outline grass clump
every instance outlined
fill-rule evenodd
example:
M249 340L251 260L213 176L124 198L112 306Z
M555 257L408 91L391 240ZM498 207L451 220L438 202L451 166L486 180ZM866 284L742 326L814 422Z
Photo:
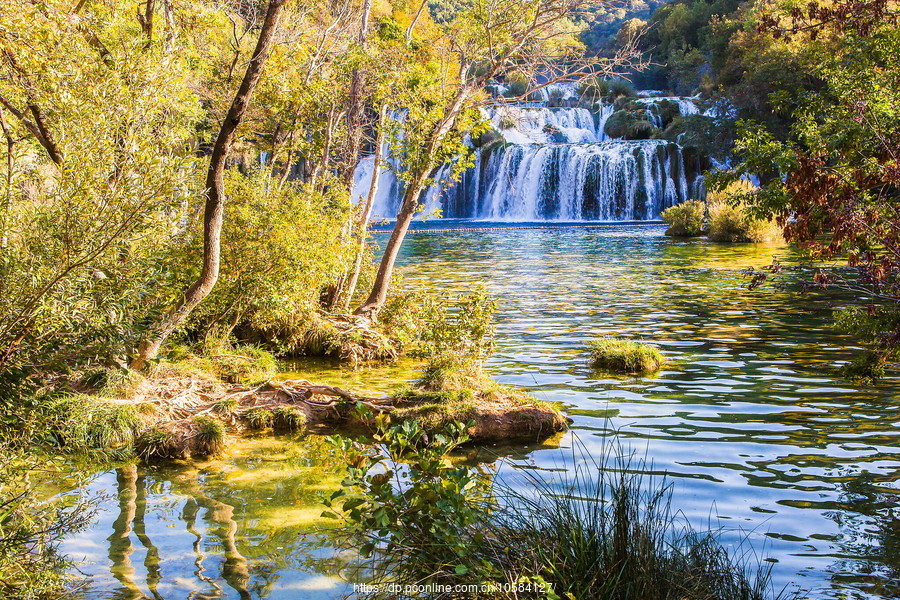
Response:
M138 405L120 402L88 395L73 395L49 402L46 406L49 426L57 445L78 451L111 449L132 443L137 433L143 425L141 414L145 409Z
M274 423L274 415L272 411L268 409L258 408L254 408L247 411L244 415L244 420L249 428L259 430L272 427Z
M306 425L306 416L299 408L290 406L278 406L272 412L272 427L278 430L295 431L300 431L304 429Z
M236 412L239 404L237 398L227 398L220 401L213 405L212 412L218 415L225 416L233 416Z
M150 462L154 460L186 458L187 454L184 446L180 443L178 434L173 431L159 427L153 427L141 433L135 441L135 449L138 457L146 462Z
M706 207L702 201L696 200L690 200L679 205L673 206L664 210L661 215L668 227L664 235L675 237L697 237L704 234L704 222Z
M664 362L663 356L655 345L614 338L602 338L604 339L589 342L591 349L591 366L594 368L627 373L646 373L658 370Z
M223 450L225 445L226 430L225 425L222 421L208 416L195 416L193 419L195 430L191 451L193 455L200 456L212 456L220 454Z

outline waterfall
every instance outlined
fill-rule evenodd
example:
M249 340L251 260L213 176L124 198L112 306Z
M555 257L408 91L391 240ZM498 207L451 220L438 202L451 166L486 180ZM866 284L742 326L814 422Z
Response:
M496 133L479 147L473 144L473 166L465 171L456 183L448 184L451 166L446 164L435 174L435 183L422 194L423 215L431 219L439 210L442 217L515 221L621 221L658 219L665 208L705 194L704 182L697 170L697 158L692 158L687 166L680 144L656 139L630 141L608 138L603 131L606 121L616 111L614 104L602 101L589 108L574 105L575 87L571 84L556 84L539 91L529 103L497 103L483 109L483 114ZM395 218L404 188L396 175L401 170L401 160L388 155L374 205L373 218ZM663 100L677 104L681 116L703 114L695 98L656 96L637 97L636 101L646 105L649 119L660 128L663 124L657 105ZM354 201L364 195L372 178L373 157L364 157L358 164L354 176ZM568 101L569 106L549 107L550 99ZM402 122L402 113L392 117Z

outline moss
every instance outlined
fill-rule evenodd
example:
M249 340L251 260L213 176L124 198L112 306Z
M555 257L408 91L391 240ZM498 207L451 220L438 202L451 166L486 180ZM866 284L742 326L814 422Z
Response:
M272 417L273 427L278 430L299 431L304 429L306 424L306 416L298 407L284 406L278 406L272 412Z
M212 456L220 454L224 448L225 444L226 429L224 423L217 419L206 416L193 416L194 426L196 430L193 435L193 441L191 449L191 454L197 456Z
M274 422L274 415L272 411L268 409L254 408L247 411L243 416L244 420L251 429L265 429L273 426Z
M591 350L591 366L598 369L629 373L646 373L658 370L664 362L663 356L655 345L614 338L603 338L589 343Z
M667 208L662 213L662 218L669 226L665 233L666 236L681 237L694 237L701 236L704 231L704 220L706 209L706 204L698 200L690 200L679 205Z

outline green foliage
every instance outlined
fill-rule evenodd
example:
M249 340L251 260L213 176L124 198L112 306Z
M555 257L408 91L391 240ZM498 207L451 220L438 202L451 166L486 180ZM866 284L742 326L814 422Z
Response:
M347 542L372 561L368 572L375 582L432 584L526 582L540 585L549 598L595 598L603 600L761 600L772 596L769 580L770 567L758 566L755 574L745 556L732 556L717 540L717 534L697 532L670 510L671 490L664 478L647 481L648 465L635 463L622 452L603 452L604 461L601 465L582 455L564 476L540 476L541 471L521 470L524 482L494 484L480 468L454 464L446 455L466 439L461 422L429 438L415 422L391 427L386 416L376 418L376 446L365 446L337 437L329 440L343 451L348 471L341 490L324 499L327 517L340 517L352 535ZM512 597L499 591L485 597Z
M343 452L348 469L342 488L324 500L329 509L324 516L341 517L350 531L364 541L358 548L363 557L376 557L379 567L394 570L409 581L420 578L453 579L463 574L475 581L490 568L489 563L476 559L472 539L481 535L471 529L487 510L490 488L488 479L481 468L454 465L447 457L448 453L467 440L465 424L457 423L430 437L422 427L410 420L393 427L385 414L376 417L375 446L360 447L345 438L332 437L328 440Z
M138 405L85 395L73 395L50 401L44 405L45 416L44 420L56 445L71 451L105 450L117 447L130 445L143 425Z
M713 192L708 195L707 201L709 209L709 227L708 236L710 240L724 242L769 242L781 240L781 229L773 219L756 217L745 199L754 193L754 188L749 184L738 182L730 186L723 192Z
M275 420L275 416L271 410L262 408L252 408L242 415L249 428L258 430L273 427Z
M606 135L612 138L622 138L628 140L648 139L656 136L659 130L648 120L645 107L639 106L634 110L617 110L607 119L604 128Z
M207 416L193 416L193 420L195 431L193 435L193 442L191 448L192 455L199 456L211 456L220 454L224 448L225 443L226 429L223 422L215 418Z
M695 237L703 235L706 206L704 202L697 200L690 200L679 205L667 208L662 212L661 217L669 226L664 235L676 237Z
M650 344L635 342L628 340L612 338L605 338L589 342L591 349L591 366L595 368L628 373L647 373L656 371L663 365L664 359L657 346Z
M493 315L496 309L496 302L482 289L469 294L456 297L452 302L433 302L425 307L424 321L425 326L420 336L421 344L421 355L427 358L452 356L463 357L480 362L489 356L494 347L494 334Z
M870 305L864 307L849 307L837 310L834 314L835 327L854 336L869 347L866 351L853 361L841 367L840 372L842 376L866 382L873 382L884 377L889 366L900 359L900 349L892 338L892 332L900 330L900 312L892 305L878 307Z
M238 406L238 400L235 398L227 398L216 403L212 408L212 412L218 415L225 416L231 416L235 414Z

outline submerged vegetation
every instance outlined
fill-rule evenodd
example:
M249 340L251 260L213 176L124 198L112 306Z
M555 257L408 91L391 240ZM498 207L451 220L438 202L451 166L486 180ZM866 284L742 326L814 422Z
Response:
M664 359L658 347L651 344L622 339L609 338L589 342L591 349L591 366L594 368L626 373L648 373L656 371L665 363Z
M367 561L360 566L375 583L388 582L404 585L478 583L491 590L478 597L493 598L521 597L507 583L525 583L537 597L633 600L759 600L778 597L769 581L771 567L728 552L714 532L697 532L673 513L671 489L666 480L648 477L649 468L619 452L605 453L601 464L582 454L570 472L558 479L528 474L524 485L495 481L487 470L447 459L449 452L467 440L465 423L451 423L430 439L423 428L411 422L392 426L387 418L379 418L376 447L359 448L347 439L331 439L344 453L347 469L346 486L325 499L326 516L341 518L351 537L347 540ZM410 597L428 597L427 593L406 592Z

